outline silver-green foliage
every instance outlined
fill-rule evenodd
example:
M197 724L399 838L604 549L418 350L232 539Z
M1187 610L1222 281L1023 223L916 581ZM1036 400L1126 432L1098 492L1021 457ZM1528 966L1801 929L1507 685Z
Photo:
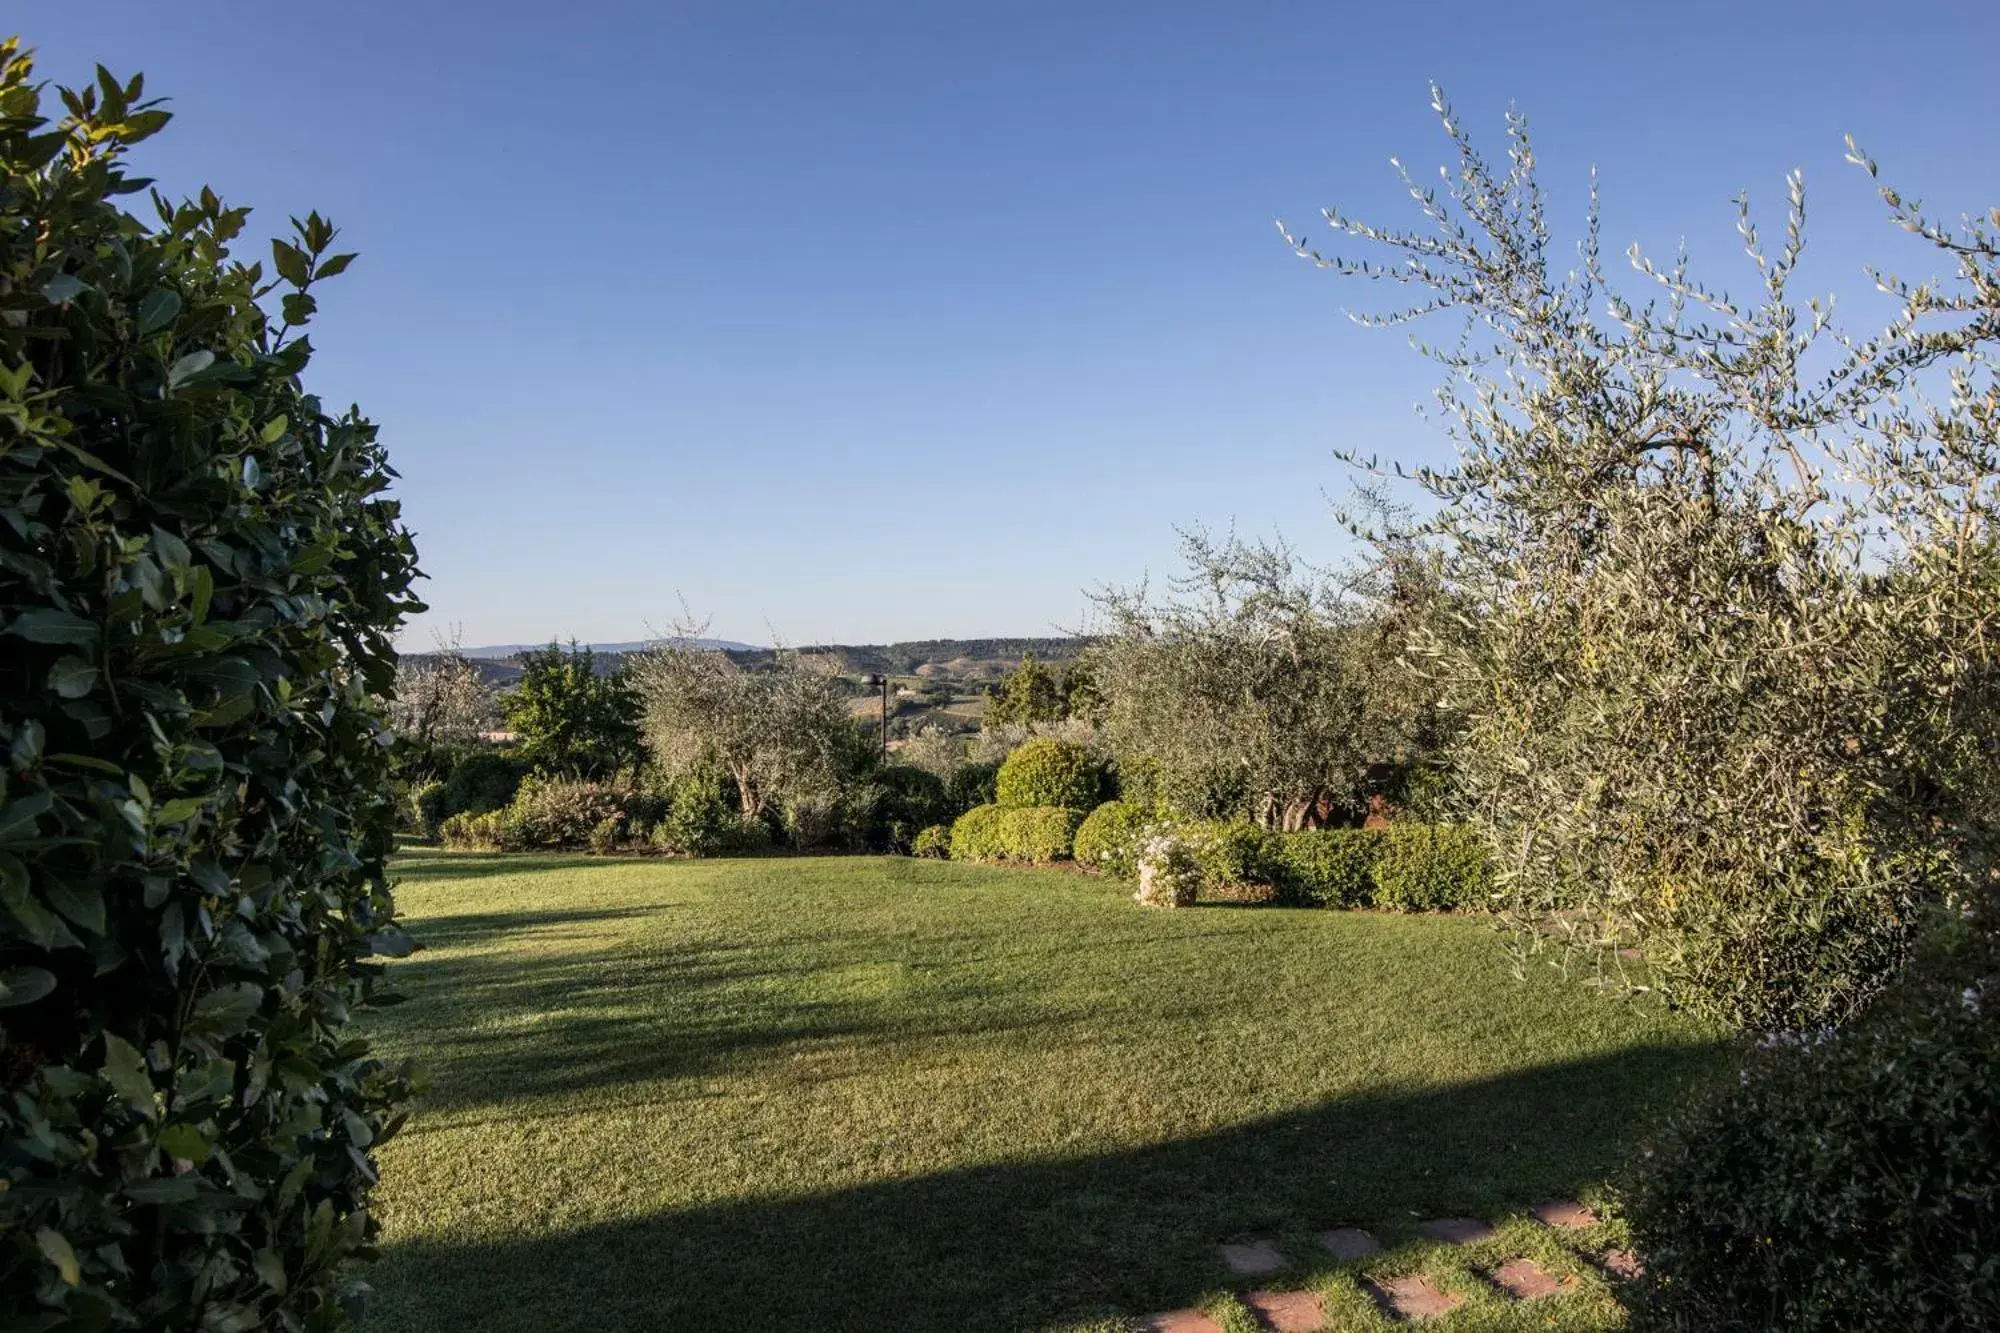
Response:
M1187 534L1182 538L1187 573L1159 600L1143 588L1105 591L1098 599L1109 631L1094 654L1104 731L1128 789L1188 817L1249 818L1265 826L1292 829L1359 804L1368 764L1405 754L1413 738L1410 713L1384 706L1370 684L1375 606L1360 583L1341 584L1307 567L1285 547Z
M2000 602L1995 526L2000 474L1993 344L2000 331L2000 217L1950 230L1882 187L1894 220L1958 270L1952 282L1914 284L1875 274L1902 312L1865 340L1840 331L1828 301L1794 299L1789 289L1804 247L1804 184L1792 175L1782 240L1767 245L1744 204L1739 222L1756 294L1742 300L1632 251L1645 303L1614 289L1599 251L1595 183L1586 234L1573 260L1554 249L1525 122L1510 115L1507 166L1489 164L1438 95L1433 101L1459 158L1440 191L1404 177L1428 228L1405 233L1326 213L1338 233L1388 252L1386 261L1325 256L1293 239L1301 255L1349 277L1412 287L1413 300L1364 323L1457 314L1464 332L1432 352L1449 374L1437 397L1458 451L1447 467L1396 469L1429 497L1425 519L1374 533L1437 554L1465 615L1419 636L1422 658L1469 726L1455 757L1461 803L1488 835L1528 949L1561 934L1611 961L1622 946L1643 944L1657 978L1686 1005L1735 1022L1763 1026L1836 1021L1865 1001L1900 960L1923 909L1993 864L1996 647Z

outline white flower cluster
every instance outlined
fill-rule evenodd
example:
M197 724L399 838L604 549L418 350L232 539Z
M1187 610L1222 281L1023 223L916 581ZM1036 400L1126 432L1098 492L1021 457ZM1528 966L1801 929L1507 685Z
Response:
M1184 838L1170 829L1154 829L1142 836L1137 857L1139 875L1134 900L1143 906L1169 908L1187 906L1195 903L1201 875L1199 862Z
M1961 993L1961 1004L1966 1012L1976 1016L1982 1012L1983 994L1983 988L1975 985L1966 987Z

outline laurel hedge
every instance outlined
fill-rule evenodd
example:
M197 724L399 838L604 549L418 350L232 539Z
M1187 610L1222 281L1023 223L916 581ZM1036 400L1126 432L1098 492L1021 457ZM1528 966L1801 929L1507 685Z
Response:
M0 782L0 1079L0 1324L23 1329L324 1330L342 1327L365 1290L347 1262L372 1255L374 1151L395 1132L411 1074L375 1059L353 1021L381 999L379 956L407 953L383 867L393 841L389 735L378 700L394 686L394 634L415 602L415 549L386 490L392 478L375 426L352 410L335 416L301 387L317 283L347 267L329 223L313 214L273 245L270 271L230 256L248 214L214 197L121 208L147 184L125 173L120 154L168 121L135 79L60 94L68 116L53 124L26 55L0 42Z

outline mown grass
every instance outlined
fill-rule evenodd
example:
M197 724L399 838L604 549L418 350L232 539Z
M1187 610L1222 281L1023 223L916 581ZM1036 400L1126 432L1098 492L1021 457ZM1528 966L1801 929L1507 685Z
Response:
M1504 1233L1579 1279L1573 1293L1515 1309L1492 1300L1473 1273L1482 1253L1409 1244L1418 1217L1467 1214L1502 1220L1545 1198L1588 1192L1627 1155L1646 1117L1718 1065L1713 1042L1648 1004L1613 999L1547 975L1515 981L1488 925L1472 919L1219 907L1160 914L1136 909L1117 886L1079 876L871 857L695 862L415 853L401 859L403 907L427 950L399 969L414 999L376 1021L384 1046L421 1057L434 1080L409 1128L383 1151L386 1250L369 1330L557 1331L1117 1329L1120 1318L1204 1301L1234 1326L1215 1244L1249 1232L1279 1236L1298 1264L1277 1282L1325 1290L1332 1327L1375 1326L1350 1269L1310 1261L1309 1233L1338 1223L1369 1225L1394 1247L1380 1265L1427 1268L1470 1299L1430 1328L1598 1328L1618 1318L1605 1284L1528 1223Z

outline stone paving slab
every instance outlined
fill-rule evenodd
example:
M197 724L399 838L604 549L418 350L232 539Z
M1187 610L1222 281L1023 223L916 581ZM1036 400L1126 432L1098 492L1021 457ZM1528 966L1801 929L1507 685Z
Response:
M1259 1320L1260 1326L1275 1333L1317 1333L1324 1325L1325 1317L1319 1295L1308 1291L1273 1292L1269 1291L1253 1291L1240 1294L1239 1300Z
M1628 1249L1613 1249L1604 1252L1598 1259L1598 1263L1607 1273L1619 1279L1628 1280L1641 1276L1644 1271L1643 1263L1634 1252Z
M1420 1275L1372 1279L1362 1284L1389 1318L1406 1321L1425 1319L1450 1312L1461 1304L1462 1298L1441 1291Z
M1438 1241L1454 1244L1467 1244L1491 1239L1497 1234L1493 1227L1481 1220L1470 1218L1444 1218L1420 1222L1418 1228L1425 1236Z
M1224 1264L1234 1273L1245 1276L1262 1276L1278 1271L1285 1266L1284 1256L1269 1239L1252 1239L1219 1246Z
M1368 1231L1353 1227L1338 1227L1319 1233L1317 1238L1319 1245L1338 1260L1347 1261L1367 1257L1381 1252L1382 1247L1377 1239Z
M1518 1300L1532 1300L1557 1294L1564 1289L1565 1283L1528 1258L1516 1258L1490 1271L1488 1275L1494 1284Z
M1574 1200L1556 1200L1537 1205L1530 1210L1532 1216L1541 1223L1552 1228L1577 1229L1595 1225L1601 1220L1593 1210Z
M1225 1333L1220 1325L1199 1310L1185 1309L1162 1313L1150 1317L1141 1325L1145 1333Z

